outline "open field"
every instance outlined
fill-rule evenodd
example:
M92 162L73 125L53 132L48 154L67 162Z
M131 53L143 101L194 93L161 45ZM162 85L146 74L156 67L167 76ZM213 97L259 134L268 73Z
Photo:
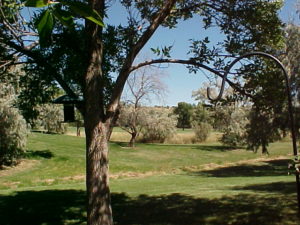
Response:
M133 149L128 148L125 142L111 142L110 147L110 162L112 201L115 225L191 225L212 224L216 225L237 224L269 225L278 224L300 224L297 211L294 176L287 176L287 165L291 158L292 151L290 142L281 142L270 144L270 156L265 156L240 149L232 149L224 147L213 140L206 143L190 145L158 144L139 144ZM20 165L14 168L0 171L0 225L34 224L85 224L85 175L85 159L84 138L64 135L53 135L37 133L31 133L26 158Z

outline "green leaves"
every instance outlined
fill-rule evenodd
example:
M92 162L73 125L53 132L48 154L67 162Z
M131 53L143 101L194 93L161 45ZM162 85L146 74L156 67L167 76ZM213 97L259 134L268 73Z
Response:
M74 23L72 14L69 11L63 10L60 8L58 7L53 10L53 14L57 20L58 19L64 26L71 28L75 27L74 26Z
M41 14L41 16L36 25L39 35L41 48L42 47L46 47L47 45L50 41L50 39L53 28L54 23L53 19L53 15L48 9Z
M104 26L102 18L99 13L86 4L81 2L67 1L61 0L63 1L55 1L55 2L47 0L28 0L25 2L25 6L30 7L48 7L41 15L40 19L37 21L36 25L39 35L41 47L46 47L50 43L50 39L54 25L54 17L59 21L65 26L72 28L74 24L72 13L78 14L80 16L91 21L100 26ZM65 10L61 9L61 6L66 6L70 11ZM57 6L52 7L53 3Z
M48 0L28 0L25 2L25 6L28 7L44 7L50 4Z
M102 18L99 14L98 12L93 9L88 5L82 2L66 1L55 1L55 2L47 0L28 0L25 2L25 6L30 7L44 7L49 6L53 4L61 4L65 6L67 6L75 13L95 23L100 26L104 26L104 24ZM69 16L67 17L59 12L55 12L55 16L65 25L67 24L70 25L70 18Z
M61 1L62 4L70 7L71 11L95 23L100 26L104 26L104 24L101 17L98 13L98 12L94 10L88 5L84 3L80 2Z
M160 49L157 46L156 50L155 48L151 48L151 51L158 56L170 58L171 57L170 53L172 49L173 46L172 45L170 46L165 46Z
M150 48L152 52L158 56L162 53L161 52L159 48L157 46L156 50L155 48Z

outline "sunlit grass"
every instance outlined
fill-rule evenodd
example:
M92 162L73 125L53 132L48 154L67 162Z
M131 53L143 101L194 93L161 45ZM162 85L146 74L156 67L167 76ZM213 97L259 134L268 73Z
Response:
M200 170L209 164L216 165L223 165L240 161L253 159L262 157L267 159L268 157L263 155L242 149L231 149L214 142L210 143L185 145L163 144L137 144L135 148L128 148L127 143L119 142L112 142L110 145L110 165L112 177L120 177L135 176L131 173L144 174L167 174L178 173L188 170ZM83 181L85 172L85 138L62 135L51 135L36 133L32 133L29 140L28 149L25 161L21 165L20 169L8 176L0 175L0 188L5 189L22 187L43 186L49 186L57 184L69 184ZM291 146L289 142L280 142L271 144L270 149L271 157L284 156L291 159ZM24 170L21 169L24 164Z
M288 140L271 144L269 150L271 155L267 156L242 149L235 149L224 147L216 141L219 134L214 133L210 140L201 144L144 144L138 143L135 148L128 148L126 142L110 142L110 165L112 201L116 224L174 225L225 224L297 224L297 214L294 176L287 176L287 165L292 156L291 144ZM29 138L28 149L25 160L18 166L9 170L0 171L0 224L85 224L85 138L65 135L53 135L38 133L32 133ZM191 135L191 131L179 132L180 135ZM15 217L9 212L14 212Z

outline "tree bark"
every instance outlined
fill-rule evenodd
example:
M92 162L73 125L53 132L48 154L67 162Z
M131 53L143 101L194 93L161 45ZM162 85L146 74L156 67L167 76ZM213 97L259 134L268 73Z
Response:
M102 103L102 96L100 92L101 84L99 76L99 70L95 72L94 70L87 73L93 79L88 79L85 94L86 103L85 120L86 144L86 183L88 199L87 216L88 225L113 225L111 205L110 201L109 178L108 142L109 136L111 132L110 119L109 117L106 121L103 112Z
M111 122L114 114L112 114L108 117L105 113L104 107L103 84L104 86L102 69L103 45L101 38L102 32L102 28L91 22L86 21L86 25L88 53L88 64L85 76L85 89L84 96L86 105L84 118L85 122L86 142L86 177L87 199L87 225L113 225L110 195L109 184L109 171L108 148L108 143L111 127ZM105 4L105 0L90 0L89 3L91 7L103 15Z
M86 172L87 177L86 184L87 188L88 200L87 217L88 225L112 225L113 223L111 205L109 183L109 171L108 148L108 139L109 129L107 124L95 120L96 124L90 123L86 125L86 132L87 134L86 139L87 149L86 160L87 166Z
M131 138L129 143L129 147L135 147L135 145L137 134L138 133L134 132L132 133L131 134Z

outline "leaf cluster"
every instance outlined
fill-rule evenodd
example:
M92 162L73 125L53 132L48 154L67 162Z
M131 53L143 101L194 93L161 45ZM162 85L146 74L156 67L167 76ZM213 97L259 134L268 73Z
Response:
M102 21L102 17L98 13L98 12L93 9L85 3L80 1L62 1L64 0L57 1L35 0L28 0L24 3L26 7L46 8L41 13L38 19L35 23L37 29L39 34L40 43L41 47L47 47L50 45L51 35L54 28L54 24L57 19L61 24L72 29L74 28L74 18L77 14L84 18L91 21L100 26L104 26Z

